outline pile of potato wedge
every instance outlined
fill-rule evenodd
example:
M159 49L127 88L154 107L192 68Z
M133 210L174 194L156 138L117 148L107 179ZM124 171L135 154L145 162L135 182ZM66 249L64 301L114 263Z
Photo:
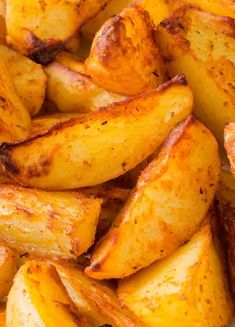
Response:
M229 327L234 314L235 290L235 0L0 0L0 327L185 327Z

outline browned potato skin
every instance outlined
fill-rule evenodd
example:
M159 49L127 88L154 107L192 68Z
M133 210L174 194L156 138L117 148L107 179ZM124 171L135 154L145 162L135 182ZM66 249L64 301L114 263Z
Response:
M225 140L225 148L227 152L228 157L230 162L231 168L231 170L235 178L235 123L229 123L225 128L224 138Z
M38 190L28 189L22 187L18 185L8 184L0 184L0 240L15 250L20 253L31 253L39 257L44 257L64 259L76 259L81 254L86 252L93 243L95 238L96 228L100 211L101 201L98 199L85 197L85 196L76 192L55 192L51 193Z
M150 155L164 140L175 125L191 113L193 99L191 91L187 86L187 82L181 74L172 80L155 90L130 98L118 103L114 103L97 111L72 119L67 122L61 123L50 129L47 133L18 144L3 144L1 148L1 158L4 170L13 180L25 185L52 190L64 190L97 185L117 177L136 166L140 162Z
M190 117L176 127L172 132L162 149L158 157L152 161L142 173L134 190L109 231L98 243L93 253L90 266L85 271L88 276L98 279L121 278L128 276L159 259L166 257L179 246L190 239L202 222L214 197L217 185L220 169L220 164L218 152L218 145L215 139L208 129L192 117Z
M18 259L16 254L9 248L4 245L4 244L0 243L0 297L4 297L7 296L12 285L14 276L18 269Z
M85 63L85 69L88 75L92 77L93 81L99 86L112 92L124 95L135 95L147 90L152 89L164 82L165 78L161 57L154 39L153 27L148 12L144 10L139 6L132 6L124 9L120 14L112 18L105 23L97 33L94 39L89 57Z

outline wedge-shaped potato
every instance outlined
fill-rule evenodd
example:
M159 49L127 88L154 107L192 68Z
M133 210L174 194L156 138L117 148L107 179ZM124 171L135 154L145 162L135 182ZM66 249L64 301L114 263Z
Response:
M188 3L191 4L195 4L199 6L204 10L220 16L227 16L233 18L235 18L235 5L234 0L212 0L214 1L208 0L165 0L168 2L169 8L173 11L177 10L179 8Z
M216 140L207 128L190 116L174 130L164 145L158 157L152 161L142 173L135 189L127 201L123 209L107 234L101 239L93 253L90 266L84 271L91 277L99 279L114 278L120 278L130 275L140 269L147 266L156 260L167 256L185 241L189 240L203 220L215 195L220 169L220 163L218 155L218 146Z
M106 2L108 0L88 0L84 1L80 0L75 1L59 0L47 0L43 1L37 0L27 0L22 2L21 0L7 0L6 22L7 30L7 42L21 53L31 57L37 62L44 64L48 64L60 50L64 49L77 33L78 28L91 17L93 17Z
M81 194L74 192L55 192L51 193L38 190L27 189L17 185L4 184L0 184L0 240L19 252L31 252L38 256L55 257L69 259L74 259L87 250L93 244L100 211L101 201L93 198L88 198Z
M7 296L12 285L14 276L17 271L18 267L18 262L16 254L9 248L4 245L4 244L0 243L0 297L4 297Z
M138 94L146 90L153 89L165 80L162 61L159 51L154 39L154 29L151 20L147 11L136 5L134 6L125 8L120 14L107 21L101 28L96 35L88 58L85 63L85 68L88 75L91 76L96 84L112 92L125 95L133 95Z
M47 75L47 98L51 101L55 103L59 111L64 112L88 112L96 110L103 106L109 105L110 103L120 101L124 99L124 97L120 95L115 94L108 92L94 84L89 76L83 74L72 70L56 62L54 62L46 67L45 71Z
M95 281L89 278L81 271L77 269L66 267L56 264L57 272L68 294L72 300L77 306L81 314L95 327L104 326L126 327L145 326L135 315L124 306L122 305L115 292L115 291L103 283Z
M21 144L15 145L2 145L0 153L5 172L14 179L23 184L42 188L58 190L97 185L116 177L131 169L148 156L160 145L174 126L189 115L192 109L192 94L190 89L186 86L184 77L181 75L156 90L116 103L112 104L97 111L55 126L42 136L36 137Z
M30 118L29 114L27 110L24 106L17 94L11 78L4 63L0 60L0 121L0 143L5 142L12 142L21 140L25 139L29 135L30 127Z
M31 60L3 45L0 45L0 57L7 67L15 87L18 95L21 99L26 108L32 116L38 113L43 103L45 95L46 83L46 77L41 66L37 64Z
M189 6L186 6L172 17L162 22L158 28L157 37L158 44L164 57L169 75L173 76L179 72L184 73L194 93L195 99L195 114L202 122L208 126L223 145L223 133L225 124L231 121L235 121L235 54L235 25L233 19L226 17L219 17Z
M225 138L225 148L227 152L228 157L230 162L231 168L231 170L235 178L235 122L227 125L225 129L224 140Z
M51 327L60 326L73 327L77 326L84 327L91 327L91 325L83 318L67 294L53 265L35 261L29 261L19 269L15 277L13 286L9 294L8 298L6 314L7 327L14 327L18 326L23 327L33 326L42 327Z
M227 326L232 316L232 303L228 289L227 278L220 258L213 244L210 227L206 226L192 238L190 242L180 248L169 257L154 264L133 276L120 282L119 285L118 293L123 302L134 312L149 326L157 326L166 327L173 326L187 327L191 326L198 327L212 327Z

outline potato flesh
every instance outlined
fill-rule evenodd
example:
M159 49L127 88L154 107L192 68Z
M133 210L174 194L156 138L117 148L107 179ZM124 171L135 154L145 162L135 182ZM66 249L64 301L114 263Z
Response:
M224 136L225 140L225 148L227 152L228 157L230 162L231 168L231 170L234 176L235 176L235 123L229 123L225 128L225 132Z
M7 296L10 289L12 285L14 276L17 271L18 265L17 258L15 254L11 249L6 247L4 244L0 244L0 296L1 298Z
M220 169L220 165L217 142L207 128L197 121L190 117L173 131L158 157L152 161L142 173L133 192L109 231L98 244L93 253L90 266L84 271L91 277L99 279L114 278L122 278L129 275L142 268L147 266L156 260L165 257L186 241L189 240L203 220L215 195Z
M110 105L92 113L57 126L46 134L24 143L2 148L2 162L6 173L15 180L29 186L58 190L97 185L120 175L134 167L153 152L163 141L174 126L192 112L192 95L190 89L184 85L184 80L182 76L177 77L157 90Z
M0 184L0 240L7 244L18 252L24 253L28 252L38 256L52 257L57 258L74 259L81 254L87 251L94 241L97 223L100 210L100 200L90 199L76 192L66 192L62 193L58 192L50 193L41 191L26 189L20 186L7 184Z
M180 248L169 257L153 264L147 268L130 277L119 282L118 294L124 303L145 322L147 326L158 326L167 327L173 325L183 327L193 326L198 327L227 326L231 318L233 306L228 289L228 282L222 264L213 244L211 232L209 227L205 226L185 245Z

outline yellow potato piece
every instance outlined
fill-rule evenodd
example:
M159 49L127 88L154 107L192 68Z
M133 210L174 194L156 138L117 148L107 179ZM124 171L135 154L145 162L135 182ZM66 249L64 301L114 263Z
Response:
M51 327L60 326L73 327L77 326L84 327L92 327L82 316L68 296L61 282L55 269L52 265L35 261L29 261L21 267L15 277L13 286L8 297L6 316L7 327L14 327L18 326L23 327Z
M17 271L18 267L18 262L16 254L9 248L4 245L4 244L0 243L0 297L4 297L7 296L12 285L14 276Z
M14 84L17 93L26 108L32 116L36 115L39 111L44 101L45 96L46 82L46 77L41 66L35 63L31 60L3 45L0 45L0 57L8 69L10 75Z
M21 101L17 94L11 78L3 61L0 60L0 121L0 142L11 142L18 141L24 139L29 135L30 127L30 117L28 112Z
M22 184L53 190L58 190L97 185L120 175L134 167L153 152L163 141L174 126L191 113L193 100L191 90L186 86L184 77L180 74L175 79L152 91L111 105L94 112L57 125L44 134L17 145L4 145L0 150L2 163L6 174Z
M83 195L76 192L55 192L51 193L38 190L27 189L17 185L4 184L0 184L0 240L19 252L24 253L28 252L38 256L69 259L75 259L81 254L87 251L94 241L100 210L101 201L93 198L88 198Z
M117 327L141 327L146 326L135 315L124 306L122 305L115 292L115 291L103 283L92 280L79 270L56 264L57 272L68 294L72 300L77 306L81 314L94 326L102 326L106 324Z
M116 278L122 278L131 274L161 258L165 257L190 238L204 219L214 197L220 171L220 165L217 142L208 129L193 118L190 117L175 128L164 145L158 157L152 161L142 173L133 192L109 231L98 244L93 253L90 266L84 271L91 277L99 279Z
M235 178L235 122L228 124L225 128L224 138L225 140L225 148L227 152L228 157L230 162L231 168L231 170Z
M184 7L176 13L170 18L162 22L159 26L156 39L165 60L168 73L173 76L179 72L184 73L193 91L195 98L195 114L215 135L222 145L224 126L231 121L235 121L235 89L234 85L235 77L235 27L234 20L228 17L219 17L195 8L188 7Z
M212 327L227 326L232 316L232 303L228 289L228 284L223 265L213 244L211 232L209 226L205 226L185 245L180 248L169 257L156 263L119 283L118 293L123 302L145 322L147 326L156 326L167 327L171 326L182 327Z
M54 62L46 67L45 71L47 75L47 98L55 104L60 112L88 112L96 110L101 107L108 105L111 103L121 101L126 97L111 93L99 87L93 83L90 77L82 73L71 70L57 62Z
M165 80L163 65L159 51L154 38L154 27L147 11L137 5L133 5L122 10L120 14L112 18L105 23L97 33L94 39L91 49L90 54L85 63L85 69L87 73L97 85L112 92L124 95L135 95L147 90L155 88Z

